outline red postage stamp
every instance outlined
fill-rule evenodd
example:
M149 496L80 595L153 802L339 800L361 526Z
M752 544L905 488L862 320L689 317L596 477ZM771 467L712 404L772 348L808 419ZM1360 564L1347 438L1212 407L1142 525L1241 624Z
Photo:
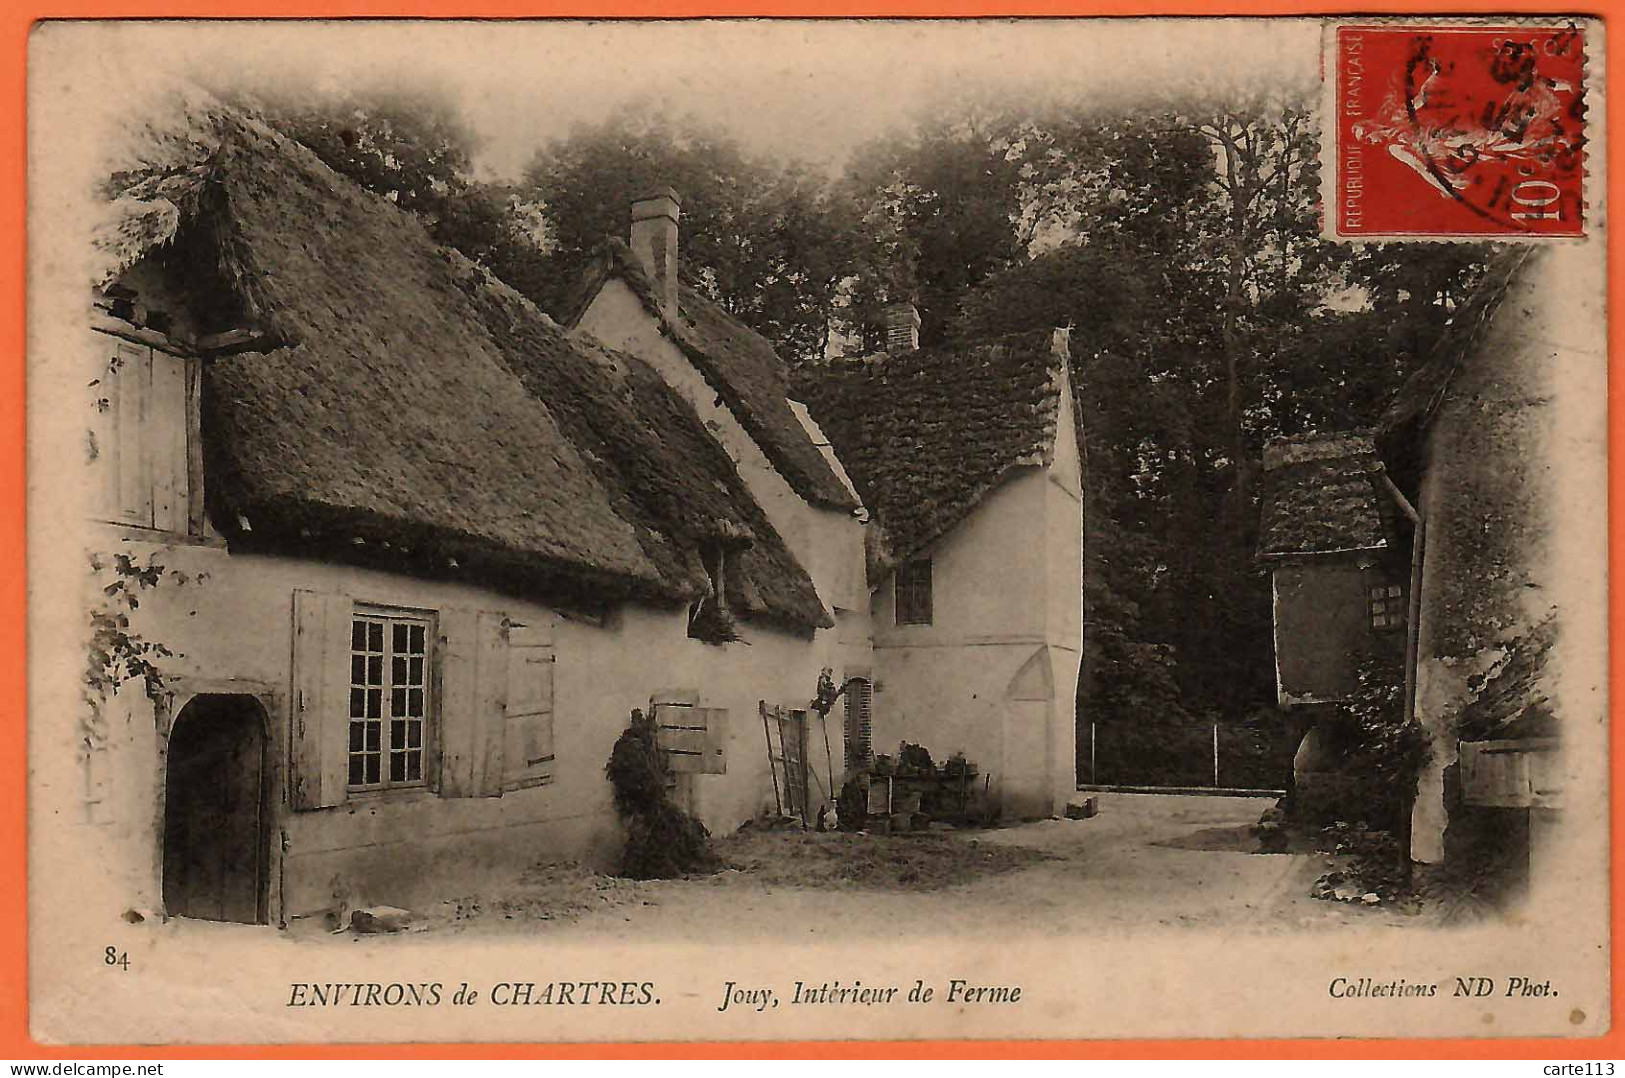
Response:
M1382 23L1336 26L1331 49L1334 117L1330 120L1334 172L1328 192L1327 232L1337 239L1574 237L1584 235L1585 57L1583 32L1577 26L1439 26Z

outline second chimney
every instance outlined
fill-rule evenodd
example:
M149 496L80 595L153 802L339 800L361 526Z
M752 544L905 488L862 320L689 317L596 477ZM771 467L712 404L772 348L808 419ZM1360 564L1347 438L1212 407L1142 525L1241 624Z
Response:
M913 303L904 302L890 305L885 308L886 324L886 350L890 353L897 354L918 349L921 318Z
M666 187L634 200L631 209L630 244L647 276L662 314L669 320L676 320L678 309L678 223L681 201L673 189Z

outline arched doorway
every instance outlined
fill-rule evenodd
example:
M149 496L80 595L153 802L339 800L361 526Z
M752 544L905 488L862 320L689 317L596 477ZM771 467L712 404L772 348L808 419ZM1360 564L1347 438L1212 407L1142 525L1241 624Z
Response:
M1059 734L1052 663L1049 646L1038 646L1009 682L1003 703L1002 776L993 779L999 787L1002 810L1008 818L1029 819L1058 815L1076 784L1065 781L1075 763L1075 751L1069 751L1065 762L1056 760L1055 748Z
M176 718L168 743L163 850L163 900L168 915L247 923L266 923L268 874L265 712L254 696L206 693L190 700Z

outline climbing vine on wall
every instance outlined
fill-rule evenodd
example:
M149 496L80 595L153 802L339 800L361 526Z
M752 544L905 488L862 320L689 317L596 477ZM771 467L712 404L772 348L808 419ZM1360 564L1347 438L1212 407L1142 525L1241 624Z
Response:
M158 662L177 654L164 643L146 638L132 626L132 616L140 607L142 595L158 586L167 577L180 586L205 581L207 573L190 574L163 566L156 551L142 560L126 553L107 554L91 552L87 559L98 590L88 613L90 631L84 676L85 711L82 720L82 748L87 754L104 745L108 736L106 705L118 688L130 680L141 679L146 695L156 703L164 690L164 678Z
M1385 650L1364 654L1359 665L1356 690L1345 704L1348 771L1367 787L1360 800L1369 806L1371 821L1379 826L1394 826L1407 812L1430 748L1423 728L1405 717L1403 655Z

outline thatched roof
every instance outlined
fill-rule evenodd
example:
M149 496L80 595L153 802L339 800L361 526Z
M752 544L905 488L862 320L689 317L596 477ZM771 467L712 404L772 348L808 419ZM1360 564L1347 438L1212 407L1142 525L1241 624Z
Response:
M1484 279L1471 297L1451 316L1450 325L1430 359L1410 376L1390 402L1378 424L1377 440L1386 460L1401 473L1413 472L1418 441L1431 423L1461 365L1478 351L1476 345L1493 319L1517 276L1535 250L1530 246L1504 248L1491 257Z
M416 571L444 572L504 587L597 599L637 596L674 600L694 599L710 587L697 553L701 541L751 542L742 567L756 587L736 589L758 601L745 610L801 626L830 624L813 588L690 407L639 362L576 342L536 308L461 256L436 246L417 220L327 169L312 153L235 110L217 107L194 119L192 163L119 179L124 203L160 191L179 223L144 233L209 330L247 321L286 346L212 359L204 369L204 434L210 515L237 545L312 548ZM168 213L132 207L131 222ZM126 248L115 257L127 266L140 251Z
M922 551L970 513L1013 469L1052 462L1067 355L1054 330L1039 330L897 354L838 360L806 368L797 386L798 394L830 441L865 504L883 530L892 563Z
M1263 557L1384 550L1393 545L1394 529L1389 495L1380 486L1383 465L1369 430L1293 436L1270 443L1264 450L1259 555Z
M571 308L570 325L578 324L607 279L620 279L632 289L668 339L672 340L705 379L792 489L811 504L852 511L858 507L793 413L789 403L790 388L787 368L768 340L727 313L711 299L686 282L679 285L677 320L668 319L661 309L639 261L626 243L610 238L600 247Z
M1458 729L1461 740L1490 740L1560 736L1561 730L1549 692L1554 676L1557 618L1551 613L1508 640L1498 641L1499 660L1487 670L1469 677L1467 686L1473 695L1460 714Z
M580 334L567 335L522 297L483 274L469 274L461 284L525 388L546 404L566 433L602 477L617 513L636 527L646 555L667 575L702 573L694 554L704 542L729 547L727 595L734 612L800 626L833 626L809 578L756 503L721 445L708 433L692 408L653 368L635 356L605 350Z
M93 285L104 286L156 247L173 240L183 218L194 217L210 159L221 145L216 126L224 111L217 100L187 82L168 87L156 106L147 109L138 119L101 134L100 146L107 175L99 217L92 222L92 242L96 258L92 272Z

